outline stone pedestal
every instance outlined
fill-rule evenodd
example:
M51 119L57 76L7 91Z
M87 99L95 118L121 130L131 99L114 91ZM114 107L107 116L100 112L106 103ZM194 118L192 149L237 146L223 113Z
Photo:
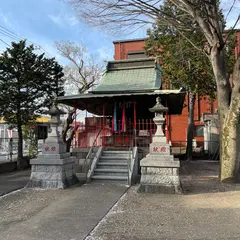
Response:
M51 116L51 120L49 122L51 126L51 132L45 142L43 146L42 154L38 155L37 159L33 159L30 161L31 167L31 173L30 180L27 187L35 188L33 187L42 188L56 188L63 189L68 187L79 182L76 176L74 167L75 163L75 157L71 157L69 153L66 152L66 146L61 137L58 131L58 127L61 122L60 119L60 114L64 113L56 107L58 106L54 106L49 112Z
M140 161L141 171L141 175L140 186L138 190L140 192L165 193L182 193L181 189L179 177L179 171L180 163L178 159L174 159L174 157L171 153L170 145L165 142L167 142L162 130L162 126L164 122L163 112L169 111L168 109L161 105L159 97L157 101L157 104L149 111L156 112L156 116L153 120L157 126L157 130L150 145L149 150L149 154L145 158Z

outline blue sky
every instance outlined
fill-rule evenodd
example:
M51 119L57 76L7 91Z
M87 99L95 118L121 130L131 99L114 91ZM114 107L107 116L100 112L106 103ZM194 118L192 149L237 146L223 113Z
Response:
M69 40L83 43L88 48L89 52L97 55L101 60L113 60L113 46L112 41L122 39L137 37L145 37L145 30L141 30L133 35L125 36L109 36L105 35L98 29L91 28L77 19L73 10L70 6L58 0L8 0L6 1L2 0L0 7L0 25L29 40L41 46L51 55L56 57L61 63L66 63L53 46L54 41L65 40ZM6 42L9 43L14 40L7 37L0 33L0 38ZM0 50L4 50L7 47L4 43L0 42Z
M65 63L64 59L57 52L53 45L54 41L65 40L80 42L87 46L89 52L98 55L99 59L104 60L113 60L113 46L112 41L115 40L142 37L146 37L145 29L141 29L131 35L126 36L122 35L116 36L109 36L105 35L98 29L91 28L77 19L73 10L70 6L59 0L1 0L0 11L0 25L29 40L43 47L51 56L55 56L61 63ZM228 17L229 26L233 23L240 11L240 5L237 0L237 4L233 10L233 14ZM224 0L222 5L226 13L228 11L230 4L230 0ZM0 33L0 38L6 42L9 43L14 40L5 36ZM0 50L4 50L6 46L4 43L0 42Z

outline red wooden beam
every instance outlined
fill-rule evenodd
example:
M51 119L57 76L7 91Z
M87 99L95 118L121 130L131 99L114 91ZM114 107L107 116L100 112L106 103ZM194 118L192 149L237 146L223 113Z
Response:
M136 117L136 102L134 102L134 128L136 131L136 120L137 122Z
M74 129L74 137L75 135L74 142L74 146L76 149L76 137L77 139L76 130L76 111L77 109L75 105L74 110L74 115L75 121L74 119L75 123L74 126L75 124Z

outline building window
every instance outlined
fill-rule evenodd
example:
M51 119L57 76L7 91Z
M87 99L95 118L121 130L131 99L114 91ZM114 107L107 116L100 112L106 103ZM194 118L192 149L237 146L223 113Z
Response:
M197 137L203 137L204 135L204 126L195 126L195 132L194 136Z

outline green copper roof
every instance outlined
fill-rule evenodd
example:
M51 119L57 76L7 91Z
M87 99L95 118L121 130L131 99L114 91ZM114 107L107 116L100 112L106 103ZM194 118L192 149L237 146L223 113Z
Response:
M161 69L159 64L157 64L154 58L147 58L145 59L132 59L128 60L112 61L108 62L107 68L105 72L99 85L91 93L107 93L112 92L110 93L125 92L140 92L148 90L153 91L161 88Z

